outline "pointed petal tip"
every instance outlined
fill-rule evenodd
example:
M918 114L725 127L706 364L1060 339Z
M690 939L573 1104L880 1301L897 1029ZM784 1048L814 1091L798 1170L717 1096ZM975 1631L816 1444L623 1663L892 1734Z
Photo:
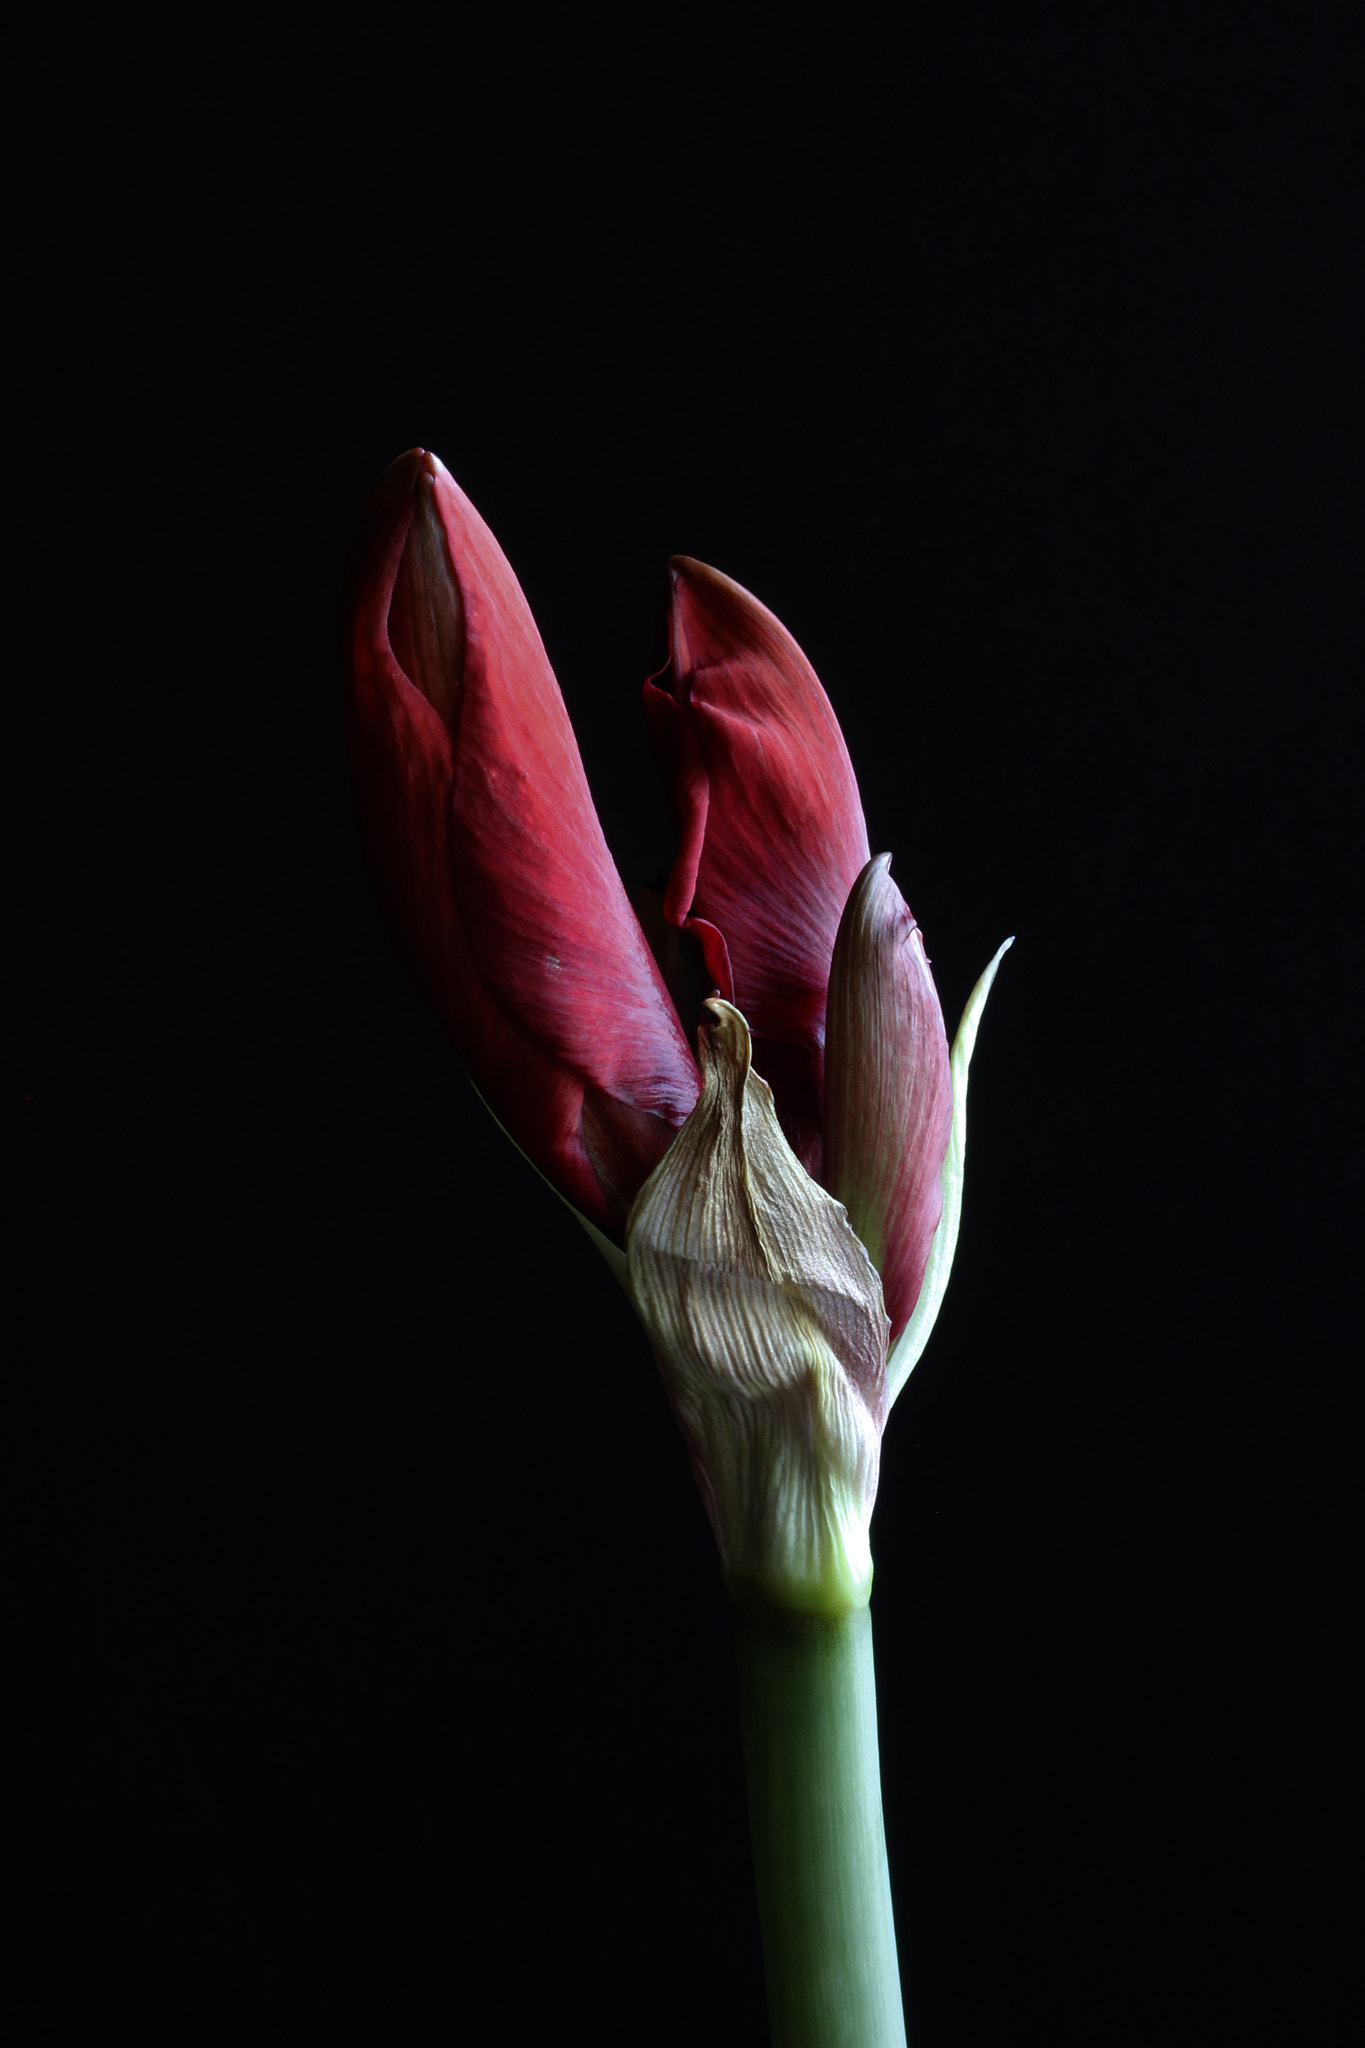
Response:
M868 930L892 924L907 932L918 930L917 923L891 874L892 854L888 851L869 858L859 872L849 892L840 923L870 921Z
M417 444L396 456L383 474L387 478L403 472L415 483L418 475L425 474L434 481L442 480L453 485L454 479L446 466L435 452L421 444Z
M668 599L675 606L691 597L697 602L707 599L737 602L746 607L753 607L765 618L769 617L767 610L754 595L734 579L709 564L685 555L670 556L668 567Z
M414 446L401 452L391 460L382 474L381 481L401 471L406 470L414 474L418 469L434 460L427 450L420 446Z

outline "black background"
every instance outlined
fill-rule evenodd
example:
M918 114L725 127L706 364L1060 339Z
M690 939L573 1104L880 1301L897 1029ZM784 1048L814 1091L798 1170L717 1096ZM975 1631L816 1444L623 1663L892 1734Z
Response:
M1359 735L1347 634L1357 555L1359 297L1344 184L1354 53L1324 10L947 8L882 25L702 7L563 15L549 32L472 8L394 9L363 28L249 33L229 15L138 43L124 21L56 26L20 73L15 218L25 372L11 393L13 906L21 1188L5 1566L28 2039L92 2039L117 2018L178 2038L593 2039L741 2043L765 2038L727 1613L711 1541L639 1327L580 1231L495 1130L389 951L358 860L340 732L336 597L347 538L381 467L414 442L436 448L489 521L522 580L563 687L610 844L631 887L672 859L638 708L666 556L687 551L733 574L778 613L808 652L844 726L870 827L925 929L949 1025L999 938L1015 933L978 1041L963 1240L941 1324L888 1427L874 1537L885 1804L909 2014L916 2047L1353 2042L1362 2019L1348 1556L1357 1071L1347 1052L1361 941L1347 893Z

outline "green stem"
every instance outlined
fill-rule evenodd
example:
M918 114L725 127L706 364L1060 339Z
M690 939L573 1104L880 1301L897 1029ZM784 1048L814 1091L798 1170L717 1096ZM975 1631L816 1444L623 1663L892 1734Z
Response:
M867 1608L833 1619L767 1608L738 1607L736 1625L746 1775L773 2048L904 2048L905 2036L881 1804L871 1623Z

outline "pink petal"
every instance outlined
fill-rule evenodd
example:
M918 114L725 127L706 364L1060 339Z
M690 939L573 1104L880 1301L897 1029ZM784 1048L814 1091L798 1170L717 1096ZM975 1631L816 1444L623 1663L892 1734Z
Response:
M942 1205L941 1173L952 1119L952 1084L946 1030L920 931L890 874L890 855L882 854L865 868L852 891L839 929L830 978L825 1075L825 1184L847 1210L850 1223L880 1272L893 1345L915 1309Z
M420 993L448 1032L493 1113L552 1184L598 1226L620 1241L626 1209L698 1098L699 1076L679 1022L603 839L564 705L524 596L492 533L434 455L413 449L387 471L365 516L347 575L343 633L348 741L357 818L376 896L401 956Z
M773 1088L784 1132L806 1168L819 1178L825 1000L834 941L844 903L869 851L856 783L838 724L813 670L786 629L752 596L721 573L683 556L670 563L669 665L643 686L646 717L680 841L664 909L672 924L697 931L719 992L743 1011L754 1036L754 1065Z

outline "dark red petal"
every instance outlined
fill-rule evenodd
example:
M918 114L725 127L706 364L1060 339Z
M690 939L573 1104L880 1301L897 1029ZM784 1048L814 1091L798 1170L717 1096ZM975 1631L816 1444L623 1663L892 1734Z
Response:
M951 1128L952 1088L949 1052L942 1014L919 929L889 873L889 854L870 862L851 892L835 944L829 991L824 1110L825 1185L847 1208L849 1221L880 1272L893 1345L910 1318L918 1299L942 1203L941 1173Z
M754 1065L772 1085L784 1131L808 1170L819 1177L825 1002L832 951L842 909L869 850L853 771L833 711L810 665L786 629L749 593L713 569L681 556L670 563L669 666L644 686L645 709L658 765L667 790L680 845L665 905L670 921L723 937L732 978L726 997L744 1012L754 1036Z
M620 1241L626 1208L698 1098L699 1077L685 1037L604 842L560 693L519 585L489 529L435 456L414 449L385 473L357 539L346 581L343 638L348 739L356 812L376 896L409 973L455 1044L491 1110L551 1183L598 1226Z

